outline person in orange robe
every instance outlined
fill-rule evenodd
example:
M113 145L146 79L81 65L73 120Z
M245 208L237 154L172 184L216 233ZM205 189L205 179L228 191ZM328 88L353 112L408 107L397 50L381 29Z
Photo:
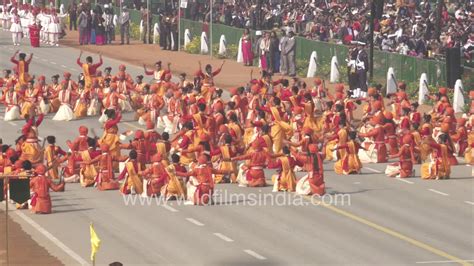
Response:
M67 153L60 148L60 147L55 145L56 141L56 140L55 136L47 136L47 138L46 139L49 145L45 148L44 155L48 169L48 177L52 179L53 181L57 181L61 178L59 170L59 166L60 166L62 162L66 161L68 157Z
M35 169L36 176L30 180L30 187L33 194L31 201L32 208L32 212L36 214L48 214L52 212L52 204L50 195L49 190L58 191L64 190L65 184L62 182L57 185L54 184L51 179L47 178L45 174L47 170L45 166L41 164L38 164Z
M143 171L145 169L146 165L146 142L144 136L144 132L141 130L137 130L135 133L135 138L130 143L126 144L121 144L121 149L130 149L135 150L137 154L136 163L138 166L139 171Z
M295 157L297 161L303 164L311 166L308 170L308 175L298 180L296 187L296 193L302 195L314 195L323 196L325 193L324 170L323 169L323 160L319 151L317 144L309 144L307 154L296 153L295 151L292 151L293 156Z
M143 181L139 174L140 168L138 161L137 162L138 155L137 151L131 150L129 154L128 160L125 164L124 168L116 180L120 180L118 181L125 179L120 189L121 193L125 195L132 194L136 194L141 195L143 192Z
M263 149L264 144L265 145L261 139L257 139L250 144L252 148L251 152L247 152L245 155L237 156L231 159L233 161L245 160L249 160L246 166L247 170L246 169L245 180L239 180L240 185L252 187L262 187L266 186L265 176L264 169L267 165L267 163L271 157L269 152Z
M384 114L385 119L385 123L383 127L385 131L386 139L389 149L389 155L393 155L398 154L398 140L396 132L397 126L393 120L393 115L390 111L385 111Z
M89 162L93 159L101 155L100 151L96 150L97 140L94 138L88 138L87 142L88 144L88 149L84 150L79 153L81 161L81 167L79 171L80 181L82 187L86 187L93 186L95 183L97 174L98 174L96 166L93 164L87 164L84 162Z
M17 73L18 77L18 82L20 86L22 85L26 85L29 80L30 80L29 71L29 66L31 62L33 57L33 53L31 54L30 55L28 59L26 59L26 54L22 53L21 52L20 54L18 49L12 57L11 57L10 61L16 65L15 68L15 72ZM14 58L18 55L19 56L18 60Z
M222 68L225 63L225 59L217 70L213 71L212 67L210 64L206 64L204 72L202 72L202 68L200 60L199 63L199 69L196 73L196 76L200 78L201 84L201 94L207 102L210 102L212 96L215 89L214 85L214 78L221 72Z
M205 154L201 154L198 158L198 164L191 170L187 172L176 172L176 175L186 177L191 177L188 181L187 188L188 198L189 202L195 205L206 205L210 203L212 195L214 191L214 183L212 175L219 174L228 174L230 171L223 171L214 169L209 163L209 157Z
M148 168L143 171L139 171L139 175L145 179L143 182L146 182L146 192L147 196L157 196L161 195L162 188L165 184L166 180L165 170L165 166L162 162L161 154L157 153L151 157L152 164ZM185 172L185 168L184 170L183 172Z
M121 113L116 113L114 109L109 109L105 112L108 118L104 126L104 132L102 137L98 140L99 145L105 144L108 145L110 154L115 157L119 157L121 148L120 141L118 134L118 124L122 117ZM118 164L114 162L114 169L118 171Z
M43 152L41 147L38 142L38 128L41 124L44 118L44 114L40 114L36 120L34 116L29 118L27 124L24 125L22 129L22 134L27 138L21 145L21 153L20 160L28 160L34 165L42 162L43 158Z
M344 149L345 151L344 155L334 164L334 169L335 173L347 175L352 174L359 174L362 168L362 164L358 156L359 149L363 148L359 143L355 141L357 133L352 130L349 134L349 139L344 145L339 145L334 149L339 150Z
M412 137L409 133L402 138L402 145L398 153L393 155L390 155L389 158L399 158L399 163L389 164L386 169L385 174L390 177L396 177L405 178L413 176L414 172L413 171L413 164L416 163L414 151L414 145Z
M81 51L79 56L77 59L77 63L82 69L84 77L85 83L85 87L89 89L92 85L92 81L93 79L96 75L97 70L103 63L102 56L103 55L99 54L99 63L93 64L93 60L91 56L86 57L86 61L85 63L81 62L81 57L83 52Z
M383 122L379 116L375 116L369 121L375 127L366 133L360 133L359 136L362 137L369 137L373 138L373 144L369 146L363 148L369 153L376 152L376 160L372 162L383 163L387 162L387 151L385 141L385 132L383 126ZM373 158L370 155L369 158Z
M105 190L118 190L120 186L119 182L115 179L114 172L113 161L123 161L127 159L120 156L116 156L111 154L109 146L106 144L101 144L100 147L102 154L94 158L89 161L83 162L87 165L98 163L98 173L96 179L97 188L102 191Z
M296 188L296 176L294 170L295 166L303 166L303 164L295 159L291 156L290 149L286 146L282 147L283 156L278 157L275 161L271 161L268 165L268 169L277 169L278 175L274 178L274 185L273 192L280 191L294 192Z
M421 179L450 179L451 167L450 162L448 157L449 151L448 145L449 145L448 134L441 134L439 137L439 143L434 142L428 142L424 140L425 143L429 145L433 148L432 157L432 161L422 164L421 169Z

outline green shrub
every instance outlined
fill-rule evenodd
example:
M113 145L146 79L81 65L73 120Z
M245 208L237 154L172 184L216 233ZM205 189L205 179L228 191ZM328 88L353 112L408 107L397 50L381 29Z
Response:
M237 58L238 49L238 45L232 44L227 45L226 54L222 55L219 54L219 43L214 43L213 46L212 50L213 52L213 56L219 59L232 59L236 60Z
M190 43L185 47L184 51L191 54L199 54L200 52L200 38L196 37L192 39Z

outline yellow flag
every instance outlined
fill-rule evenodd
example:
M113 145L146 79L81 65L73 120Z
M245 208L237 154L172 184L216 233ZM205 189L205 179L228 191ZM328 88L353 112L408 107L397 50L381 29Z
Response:
M95 261L95 256L100 247L101 241L97 235L92 224L90 224L90 228L91 244L91 261Z

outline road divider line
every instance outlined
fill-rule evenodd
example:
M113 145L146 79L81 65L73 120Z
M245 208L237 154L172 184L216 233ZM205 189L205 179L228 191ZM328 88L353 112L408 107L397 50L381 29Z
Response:
M162 207L172 212L178 212L178 210L176 210L176 209L172 207L167 204L161 205L164 206Z
M358 185L362 183L360 182L354 182L353 184L354 184Z
M356 215L344 210L338 208L332 205L319 201L319 205L336 213L355 221L370 227L376 230L384 233L406 242L424 250L464 266L474 266L466 261L459 258L444 251L412 238L408 236L391 229L375 223L366 219ZM308 196L305 196L306 199L314 202L315 199Z
M47 59L44 58L40 60L43 60L41 61L47 62Z
M215 236L227 242L233 242L234 240L220 233L213 233Z
M58 63L51 61L50 63L54 65L56 65Z
M17 126L17 124L13 122L8 122L9 124L13 126Z
M62 66L61 67L66 68L68 67L64 65L60 65Z
M364 169L371 171L375 173L381 173L383 172L369 167L364 167Z
M474 202L468 201L463 201L466 203L472 205L474 205Z
M457 263L456 261L448 260L446 261L426 261L416 262L416 264L429 264L446 263ZM474 260L465 260L463 261L470 262L474 262Z
M58 247L81 265L89 265L89 263L58 239L55 237L49 232L23 213L19 211L14 211L13 213L17 215L27 223L29 224L35 229L52 242Z
M433 189L428 189L429 191L445 196L449 196L449 194L443 192Z
M204 224L192 218L187 218L185 219L192 223L198 226L204 226Z
M396 180L410 184L414 184L414 182L401 178L395 178Z
M251 256L260 260L265 260L267 259L263 256L252 250L251 250L245 249L247 250L243 250L243 251Z

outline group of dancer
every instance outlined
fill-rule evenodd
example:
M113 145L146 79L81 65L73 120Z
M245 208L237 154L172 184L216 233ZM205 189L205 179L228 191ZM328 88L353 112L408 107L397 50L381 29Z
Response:
M448 89L440 88L436 94L428 95L435 102L430 113L421 114L417 109L419 104L410 102L406 90L406 84L400 82L397 93L382 96L381 86L368 89L366 98L354 98L346 93L347 87L337 83L331 93L323 80L316 78L312 86L299 80L272 80L272 76L264 71L260 78L250 80L248 86L228 89L230 97L225 97L222 89L216 87L214 81L222 69L225 62L216 70L209 64L202 69L200 61L192 81L182 73L177 81L172 80L171 63L164 68L161 61L157 62L152 70L144 66L144 74L152 77L151 82L145 82L143 74L132 78L123 64L116 73L108 66L101 73L102 58L95 64L91 56L82 61L82 52L77 61L83 72L78 81L72 80L69 73L53 76L49 84L43 75L33 79L29 72L29 65L33 56L16 53L11 60L16 66L14 73L7 71L1 81L4 88L1 100L6 105L5 120L24 119L26 123L14 146L3 144L0 159L0 173L32 171L32 190L39 198L34 201L50 201L46 187L63 191L65 182L79 182L84 187L94 186L101 190L119 190L125 194L137 194L147 197L163 197L167 199L185 199L190 204L200 205L209 204L216 184L233 183L247 187L262 187L267 185L266 169L276 169L277 174L272 176L273 191L293 192L302 195L325 195L324 170L329 165L323 161L333 161L335 173L343 175L360 174L364 163L387 163L391 158L397 161L387 165L386 174L391 177L405 178L414 176L413 164L421 164L421 179L446 179L450 177L451 167L458 164L457 157L464 156L466 164L471 164L474 144L474 93L470 92L471 110L460 118L456 118L448 96ZM46 136L41 146L39 138L39 127L47 113L54 113L54 120L70 120L96 115L103 126L103 135L97 136L93 128L81 126L75 139L66 142L68 153L57 146L55 136ZM135 119L145 128L132 131L120 130L122 113L133 112ZM48 207L34 208L36 212L47 213L51 211L51 203L40 205ZM362 108L363 117L355 117L354 110ZM300 171L308 173L298 180L296 173Z
M40 30L40 41L45 44L53 46L59 46L59 38L62 32L62 24L61 19L68 15L61 12L55 8L43 8L35 7L29 4L15 5L10 3L0 6L0 18L3 24L1 24L3 31L10 31L12 35L12 41L14 46L19 46L24 37L28 38L31 26Z

